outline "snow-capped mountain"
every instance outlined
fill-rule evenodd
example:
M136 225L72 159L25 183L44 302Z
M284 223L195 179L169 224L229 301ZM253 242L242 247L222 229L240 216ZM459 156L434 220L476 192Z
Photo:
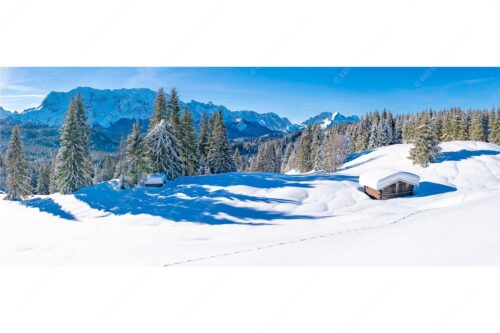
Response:
M67 92L50 92L38 107L27 109L21 113L11 113L0 108L0 119L9 117L17 122L39 125L62 126L71 98L80 93L86 106L90 124L99 132L104 133L114 140L128 134L134 121L138 121L146 128L152 111L156 92L145 88L123 89L98 89L87 87L79 87ZM253 138L265 135L277 135L299 131L306 125L319 123L324 128L340 123L359 121L358 116L344 116L339 113L324 112L307 120L301 124L293 124L285 117L281 117L274 113L259 113L247 110L233 111L222 105L218 105L211 102L205 103L192 100L188 102L181 102L182 110L188 109L192 112L196 129L204 113L210 116L217 111L221 111L230 139L245 138Z
M12 113L6 110L0 106L0 119L6 118L12 115Z
M136 120L149 119L152 111L156 92L146 88L105 90L83 87L79 87L68 92L50 92L38 107L28 109L14 117L17 121L36 123L52 126L58 126L62 125L71 97L81 94L87 109L90 123L106 128L123 119ZM181 102L182 109L189 109L192 113L196 126L204 113L210 115L219 110L223 113L224 122L230 127L232 123L237 123L238 118L246 122L257 124L271 132L277 131L286 132L294 126L287 118L283 118L274 113L265 113L261 114L253 111L232 111L221 105L216 105L211 102L203 103L193 100L189 102ZM242 136L256 136L249 131L243 131Z
M310 118L302 123L301 126L302 127L309 125L319 124L323 128L328 128L336 124L345 123L350 123L359 121L359 117L354 115L352 116L345 116L337 112L333 113L329 112L323 112Z

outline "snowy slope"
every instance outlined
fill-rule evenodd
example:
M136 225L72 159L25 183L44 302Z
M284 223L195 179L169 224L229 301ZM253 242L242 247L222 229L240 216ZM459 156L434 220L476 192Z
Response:
M22 204L0 200L0 259L3 265L294 265L500 265L500 220L496 214L500 200L500 146L477 142L449 142L442 144L443 158L425 169L414 165L406 158L410 145L397 145L364 152L355 156L335 174L284 175L259 173L253 174L239 173L181 178L164 188L142 188L120 191L116 182L102 183L82 190L74 195L56 195L36 197ZM384 201L372 201L361 190L357 182L360 173L380 167L406 171L420 175L421 183L415 196Z

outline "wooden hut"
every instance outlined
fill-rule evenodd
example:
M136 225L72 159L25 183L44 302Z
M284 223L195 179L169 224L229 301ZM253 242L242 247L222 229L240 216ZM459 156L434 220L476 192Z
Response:
M376 169L363 174L359 178L359 182L364 188L364 192L373 199L381 200L413 195L414 187L418 187L420 179L417 175L407 172L389 169Z
M162 173L153 173L143 177L143 185L147 187L161 187L168 182L167 177Z

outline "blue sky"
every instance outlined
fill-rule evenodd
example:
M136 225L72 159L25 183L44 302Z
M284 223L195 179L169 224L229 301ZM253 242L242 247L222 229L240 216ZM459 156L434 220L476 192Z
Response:
M500 105L500 68L361 68L357 67L317 68L272 68L268 67L238 68L97 68L88 67L74 68L47 68L0 68L0 106L12 111L21 111L29 107L37 106L50 91L67 91L78 86L88 86L96 88L150 88L155 90L162 86L166 89L176 86L183 101L195 100L222 104L233 110L253 110L259 112L274 112L295 122L299 122L323 111L340 112L347 115L358 114L386 108L396 113L418 111L429 108L438 109L451 106L489 108Z

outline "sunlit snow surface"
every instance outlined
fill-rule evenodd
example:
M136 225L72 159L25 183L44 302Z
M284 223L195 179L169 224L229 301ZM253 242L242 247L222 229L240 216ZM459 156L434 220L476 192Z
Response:
M85 265L89 266L146 265L164 266L205 265L281 266L300 265L500 265L500 146L477 142L450 142L442 144L443 154L439 161L424 169L413 165L407 158L410 145L395 145L357 154L335 174L286 175L258 173L240 173L180 178L162 188L139 188L121 191L116 181L98 184L70 195L37 196L22 203L0 200L0 264L5 265ZM420 185L415 196L384 201L371 200L362 191L358 183L358 175L377 168L390 168L414 173L420 176Z

